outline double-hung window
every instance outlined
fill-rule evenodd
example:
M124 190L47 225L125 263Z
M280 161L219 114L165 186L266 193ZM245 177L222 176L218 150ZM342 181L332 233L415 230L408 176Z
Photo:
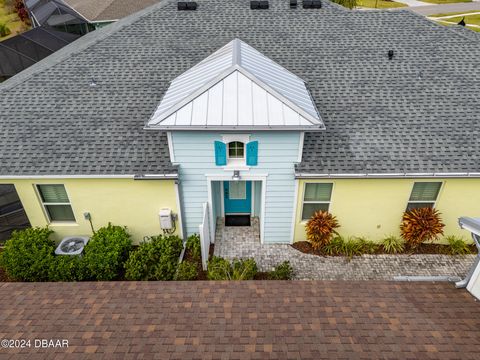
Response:
M303 206L302 211L302 220L304 221L310 219L317 210L329 211L330 204L333 185L332 183L306 183L304 190Z
M38 190L42 204L49 220L49 222L75 222L75 217L67 194L63 184L52 184L47 185L37 185Z
M417 208L434 207L442 184L441 182L415 182L409 199L407 207L407 211Z

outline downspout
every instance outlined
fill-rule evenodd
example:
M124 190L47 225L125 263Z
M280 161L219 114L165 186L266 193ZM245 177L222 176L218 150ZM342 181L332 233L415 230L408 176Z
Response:
M465 278L455 283L456 288L466 288L475 270L479 264L480 262L480 236L471 232L472 238L477 248L477 257L476 257L474 262Z

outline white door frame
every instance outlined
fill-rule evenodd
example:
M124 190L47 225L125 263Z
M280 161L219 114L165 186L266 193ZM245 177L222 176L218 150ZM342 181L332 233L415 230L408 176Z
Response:
M264 232L265 210L266 189L267 181L268 174L254 175L242 174L241 180L248 181L261 181L262 183L261 205L260 228L260 240L263 245L264 242ZM232 180L232 175L224 174L213 174L211 175L206 175L207 181L207 185L210 221L211 231L213 231L214 227L214 221L217 221L214 218L212 203L213 205L212 181L228 181ZM223 204L222 205L222 214L224 217L224 208ZM213 234L212 238L215 239L215 234ZM223 194L223 189L221 189L221 193ZM222 196L222 203L224 201ZM251 184L254 186L254 183Z

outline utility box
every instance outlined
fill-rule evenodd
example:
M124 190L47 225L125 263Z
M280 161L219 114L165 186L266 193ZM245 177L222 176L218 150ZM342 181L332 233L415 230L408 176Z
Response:
M173 228L173 220L172 213L171 209L167 208L164 208L160 210L159 215L160 225L161 229L165 230L169 230Z

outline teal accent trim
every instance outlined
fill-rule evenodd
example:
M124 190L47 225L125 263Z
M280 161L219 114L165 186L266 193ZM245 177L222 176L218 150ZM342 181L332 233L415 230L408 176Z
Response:
M246 144L246 162L247 166L257 166L258 162L258 141L253 141Z
M251 185L252 187L251 181L240 181L236 182L230 181L224 181L224 198L225 214L229 214L242 213L242 214L251 213ZM230 187L230 185L234 185L236 184L244 186L245 191L244 198L240 199L236 198L231 199L230 196L233 191Z
M218 166L222 166L226 165L227 161L226 150L226 144L220 141L215 141L215 164Z

